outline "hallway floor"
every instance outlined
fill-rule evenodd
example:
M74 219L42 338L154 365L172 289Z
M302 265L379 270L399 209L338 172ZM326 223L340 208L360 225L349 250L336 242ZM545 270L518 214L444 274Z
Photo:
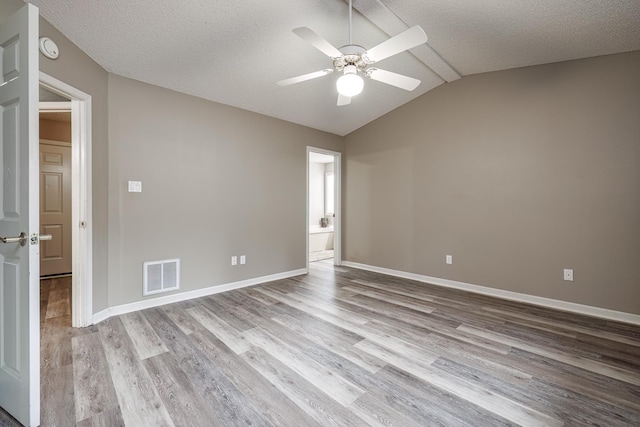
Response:
M74 383L72 338L97 331L97 327L93 326L88 328L71 328L71 313L71 276L66 277L42 279L40 292L41 302L41 312L40 316L41 334L41 426L76 426L76 413L74 398Z

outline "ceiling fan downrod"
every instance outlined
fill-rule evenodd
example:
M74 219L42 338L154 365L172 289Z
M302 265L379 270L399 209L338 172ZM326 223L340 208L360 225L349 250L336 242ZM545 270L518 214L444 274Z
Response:
M346 98L350 98L357 95L362 92L364 84L363 79L358 72L364 70L365 65L362 59L362 54L351 50L358 47L352 45L352 0L349 0L349 46L344 46L339 50L344 54L339 58L335 58L334 63L334 67L339 71L343 71L343 75L336 80L336 85L339 95Z
M352 0L349 0L349 45L353 44L352 43Z

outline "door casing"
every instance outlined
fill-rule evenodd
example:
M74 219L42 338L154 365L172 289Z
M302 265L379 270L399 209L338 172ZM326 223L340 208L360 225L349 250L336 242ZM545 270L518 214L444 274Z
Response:
M309 146L307 146L306 155L306 203L305 216L306 256L306 270L309 271L309 172L310 154L311 152L329 155L334 157L334 192L335 204L334 233L334 265L339 267L342 263L341 252L342 216L341 202L342 160L342 153L330 150Z
M72 211L72 327L83 327L93 324L92 279L92 232L93 228L92 213L92 171L91 96L45 73L40 72L40 86L54 93L71 100L71 127Z

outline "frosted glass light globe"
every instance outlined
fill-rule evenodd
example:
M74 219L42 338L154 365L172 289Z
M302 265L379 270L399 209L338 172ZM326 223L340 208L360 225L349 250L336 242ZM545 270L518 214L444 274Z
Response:
M362 77L357 74L357 70L355 66L351 65L345 67L343 76L339 77L336 83L338 93L344 96L348 97L352 97L357 95L362 92L364 84Z

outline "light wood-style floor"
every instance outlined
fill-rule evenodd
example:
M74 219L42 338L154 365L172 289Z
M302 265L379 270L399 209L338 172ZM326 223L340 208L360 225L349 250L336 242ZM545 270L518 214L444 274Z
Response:
M532 426L640 426L640 327L580 316L346 268L333 268L327 261L311 264L311 274L116 317L85 329L69 328L69 283L59 279L43 285L42 364L42 426L153 426L312 425L481 426L521 425Z

